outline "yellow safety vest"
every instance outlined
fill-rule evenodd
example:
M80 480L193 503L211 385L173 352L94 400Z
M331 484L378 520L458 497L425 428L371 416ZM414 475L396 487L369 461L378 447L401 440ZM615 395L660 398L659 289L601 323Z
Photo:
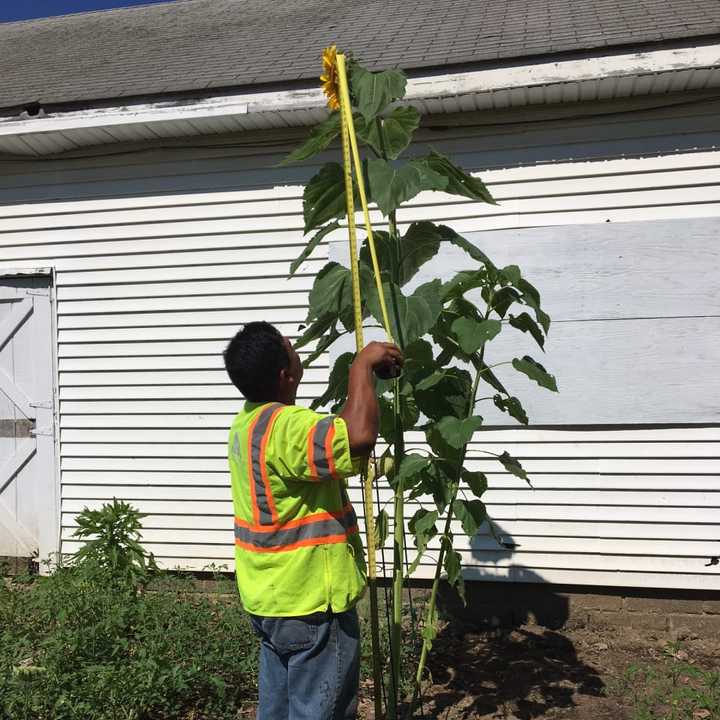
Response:
M299 616L330 609L340 613L352 607L362 595L365 585L365 561L355 513L349 501L344 478L357 473L357 468L351 457L346 424L341 418L316 413L305 408L274 403L246 403L230 428L228 450L235 520L236 575L241 599L246 610L254 614L271 617Z

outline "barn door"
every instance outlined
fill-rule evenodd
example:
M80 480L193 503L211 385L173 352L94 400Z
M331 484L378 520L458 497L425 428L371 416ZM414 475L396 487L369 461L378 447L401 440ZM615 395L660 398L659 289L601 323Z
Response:
M49 276L0 276L0 556L25 557L37 555L42 562L57 550L58 517L54 443L52 332Z

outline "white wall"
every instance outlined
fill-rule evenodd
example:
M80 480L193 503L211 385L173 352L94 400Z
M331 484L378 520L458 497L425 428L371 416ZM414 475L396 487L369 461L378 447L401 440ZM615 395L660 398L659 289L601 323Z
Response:
M114 146L109 155L85 160L2 161L0 177L0 265L53 265L57 268L63 551L77 547L70 539L75 512L113 497L123 497L147 512L145 542L166 566L201 568L213 562L232 564L232 518L225 457L225 430L241 401L223 373L220 351L241 322L267 318L292 336L305 313L306 293L328 253L323 246L292 280L285 279L288 265L303 247L300 184L317 167L273 169L284 151L274 134L225 138L223 146L126 152ZM515 553L497 550L487 537L479 536L466 549L474 577L596 584L720 588L720 572L704 563L719 553L719 427L641 428L498 430L485 433L482 440L515 453L535 475L535 492L493 467L487 505L504 533L520 546ZM457 118L468 126L427 132L424 138L471 170L480 171L501 204L496 208L426 193L400 214L403 224L422 217L448 223L463 233L541 226L717 217L720 213L718 108L709 102L648 111L615 112L594 120L566 107L555 120L547 108L518 115ZM302 401L317 395L329 372L325 360L305 375ZM477 453L478 468L488 466Z

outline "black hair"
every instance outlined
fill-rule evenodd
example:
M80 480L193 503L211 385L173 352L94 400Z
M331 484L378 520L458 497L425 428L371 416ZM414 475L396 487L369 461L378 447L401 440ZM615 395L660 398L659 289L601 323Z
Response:
M230 340L223 354L227 372L232 382L249 401L254 402L272 400L277 387L280 370L289 368L290 360L282 335L275 327L265 321L249 322Z

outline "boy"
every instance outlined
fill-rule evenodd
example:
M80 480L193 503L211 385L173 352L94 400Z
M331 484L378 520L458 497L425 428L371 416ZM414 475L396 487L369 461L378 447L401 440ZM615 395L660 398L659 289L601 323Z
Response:
M299 357L289 341L267 322L247 323L228 344L223 357L229 377L247 400L231 426L228 449L235 519L236 573L241 600L261 641L258 720L349 720L356 717L359 673L359 626L355 606L365 588L365 564L355 515L343 479L357 472L360 460L369 454L377 439L379 416L373 373L388 377L404 362L398 346L373 341L358 353L349 370L347 401L338 416L320 414L294 404L303 371Z

